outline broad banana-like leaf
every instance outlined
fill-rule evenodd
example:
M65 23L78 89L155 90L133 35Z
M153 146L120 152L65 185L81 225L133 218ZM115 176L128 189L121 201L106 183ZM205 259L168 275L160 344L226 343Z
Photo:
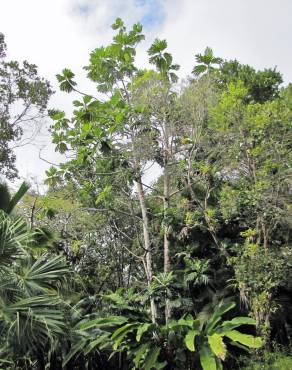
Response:
M237 317L229 321L224 321L220 327L216 328L216 332L221 334L225 332L223 331L230 331L242 325L254 325L256 324L254 319L249 317Z
M255 337L251 335L247 334L240 333L240 332L236 330L232 330L224 333L224 337L225 336L236 342L238 342L250 348L260 348L262 345L262 339L259 337Z
M222 315L229 311L237 305L233 302L228 302L226 303L221 303L216 309L214 313L208 322L206 329L207 334L212 334L212 331L216 325L221 319Z
M226 356L227 351L226 346L223 341L223 340L222 336L216 333L208 337L208 342L212 351L219 359L224 361Z
M177 321L177 324L179 326L187 326L195 330L199 330L200 326L200 321L199 319L195 319L195 321L191 315L187 315L186 317L183 317ZM174 324L173 323L171 327L174 328L176 325Z
M200 362L203 369L204 370L217 370L217 366L215 357L208 345L207 344L203 346L200 351Z
M187 334L185 338L186 347L191 351L194 352L195 350L195 338L200 332L197 330L190 330Z

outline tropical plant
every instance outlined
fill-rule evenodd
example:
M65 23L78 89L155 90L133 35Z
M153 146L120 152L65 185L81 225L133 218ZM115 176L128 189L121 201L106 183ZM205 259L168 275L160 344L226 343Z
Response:
M210 47L206 47L204 54L197 54L196 57L196 62L201 64L196 65L193 70L192 73L198 76L206 72L208 75L211 71L215 70L215 65L219 66L223 61L223 59L214 56L213 51Z
M10 214L13 210L17 204L23 197L27 192L29 188L29 185L25 182L23 182L13 196L11 196L8 186L6 183L2 182L1 184L0 182L0 209L1 209L8 214Z
M24 360L29 356L40 361L40 366L49 349L54 347L54 343L63 334L66 323L64 312L64 302L59 293L64 287L65 280L69 273L67 265L61 256L49 257L48 253L35 261L32 251L34 247L36 232L29 229L24 221L18 217L11 217L1 209L0 214L0 329L1 333L0 348L1 358L16 364ZM23 184L20 189L8 204L7 210L12 210L20 196L26 189Z
M180 368L188 363L189 369L195 368L199 356L203 370L211 370L222 369L222 364L228 355L227 344L247 350L251 348L259 348L263 345L261 339L250 334L246 334L235 329L242 326L255 326L255 321L249 317L237 317L224 321L221 317L235 307L235 302L220 302L211 313L206 308L194 318L190 315L185 315L179 320L172 319L166 324L153 323L149 320L142 320L137 317L121 316L115 316L90 320L86 319L81 320L74 328L77 341L67 356L65 364L81 350L87 356L92 350L106 351L110 357L120 354L125 354L135 369L162 369L167 366Z
M7 188L3 190L0 232L0 285L1 367L35 369L110 369L235 369L240 368L239 356L250 348L256 350L250 358L263 359L262 367L273 365L273 359L265 359L262 342L268 350L275 341L289 347L292 333L291 311L292 273L291 234L291 159L292 86L280 87L282 76L275 70L257 71L236 61L227 62L215 57L210 47L196 57L195 77L178 83L177 67L165 41L156 39L148 50L149 61L154 69L140 70L135 62L138 45L144 38L140 23L128 29L120 18L112 26L115 33L111 43L93 50L86 70L90 81L96 85L98 97L80 91L73 72L66 68L57 76L61 91L78 93L82 98L73 101L74 109L71 120L60 110L52 110L52 139L58 152L69 155L65 162L47 172L49 191L43 195L31 192L15 207L22 191L12 201ZM69 276L65 258L75 273ZM40 248L41 236L46 236L46 245ZM18 215L22 214L30 224L29 228ZM156 177L151 183L147 177L154 173ZM278 363L290 363L285 358Z

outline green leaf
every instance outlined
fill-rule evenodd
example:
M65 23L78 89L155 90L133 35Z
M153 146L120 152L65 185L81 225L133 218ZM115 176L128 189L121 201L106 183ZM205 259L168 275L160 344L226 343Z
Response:
M263 345L262 340L260 337L255 337L251 335L240 333L240 332L236 330L232 330L230 331L224 332L224 336L225 336L236 342L238 342L250 348L259 348Z
M145 360L145 365L144 370L150 370L153 368L157 369L156 365L157 363L157 359L159 355L161 349L158 347L156 347L150 351Z
M158 53L159 53L167 48L167 43L165 39L161 40L159 39L155 39L148 51L149 56L150 55L154 55Z
M237 317L229 321L224 321L216 330L217 333L224 333L225 331L229 331L239 326L244 325L255 325L255 321L253 318L247 317Z
M208 342L210 346L211 349L216 356L217 357L222 360L225 360L226 354L227 353L226 346L223 341L223 337L216 333L208 337Z
M66 355L63 360L62 364L63 368L72 358L74 356L79 352L82 351L85 346L87 342L88 341L84 338L82 338L74 345L73 345L69 352Z
M115 121L117 124L121 123L124 118L124 113L122 112L118 112L115 116Z
M70 69L65 68L62 72L64 77L68 79L73 79L71 78L75 77L75 75Z
M54 120L59 120L65 118L65 112L61 111L52 110L50 111L49 112L50 118L52 118ZM73 103L74 105L74 102Z
M129 328L127 329L116 338L115 343L114 341L113 349L117 350L123 340L127 335L128 333L132 331L132 328Z
M28 190L30 186L25 182L23 182L19 188L10 201L8 207L6 211L8 214L11 213L14 208L21 199L26 193Z
M149 347L149 343L144 343L146 344L141 345L135 353L135 356L133 360L134 363L137 368L139 367L139 363L142 358L148 353Z
M111 185L106 185L99 195L98 196L95 203L97 205L108 198L109 197L111 193L112 187Z
M87 330L91 328L106 327L116 326L121 325L126 322L127 322L128 318L121 316L109 316L111 317L104 318L100 318L93 320L87 321L83 323L80 324L77 329L80 330Z
M59 83L60 81L60 86L59 86L61 91L71 92L74 88L75 85L76 87L76 83L73 79L75 75L74 74L71 70L67 69L65 69L61 72L63 73L62 75L58 74L56 76Z
M137 323L128 323L124 325L116 330L112 335L112 339L114 339L129 328L131 328L135 325L137 325Z
M89 342L87 346L84 349L84 354L86 355L89 353L98 346L100 350L101 349L104 348L108 346L110 350L111 347L110 334L109 332L105 332L104 334L101 334L97 336L97 338Z
M167 362L165 361L161 363L156 363L155 368L155 370L158 370L163 369L167 366Z
M192 73L198 76L199 75L207 71L207 66L203 65L197 65L197 67L196 65L192 71Z
M88 95L84 95L86 96L83 96L83 101L85 105L89 103L92 99L92 97Z
M138 326L137 325L137 323L130 323L121 327L115 331L112 335L111 339L115 339L115 341L113 347L116 350L119 346L123 340L129 332L133 331L134 327Z
M221 303L216 309L209 321L206 327L206 330L207 334L212 334L211 332L219 321L220 321L223 314L229 311L237 305L233 302L226 302L228 303L221 302Z
M139 326L137 331L136 338L137 342L140 342L142 336L149 328L152 324L153 323L146 323L144 324Z
M84 105L80 102L81 101L76 100L75 101L74 99L73 104L75 107L80 107Z
M56 151L58 151L62 154L66 152L68 150L67 146L65 142L60 142L56 147Z
M85 122L84 124L83 122L82 129L82 130L86 132L89 131L90 131L91 127L92 129L92 124L89 122Z
M199 331L197 330L192 330L188 332L185 338L186 347L191 351L194 352L195 350L195 338L199 333Z
M124 53L124 59L126 62L130 61L131 58L129 54L128 53Z
M117 17L119 18L116 18L115 23L111 26L113 30L116 30L120 28L124 27L124 23L121 18Z
M200 321L196 319L195 321L191 315L188 315L178 320L178 324L181 326L187 326L193 329L194 329L198 330L200 326Z
M216 370L217 368L216 362L215 358L210 349L207 345L204 345L200 351L200 362L203 369L204 370Z

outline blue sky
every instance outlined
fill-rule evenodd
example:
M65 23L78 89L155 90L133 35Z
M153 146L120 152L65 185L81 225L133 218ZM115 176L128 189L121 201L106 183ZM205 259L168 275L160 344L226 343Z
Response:
M165 15L164 6L165 2L162 0L136 0L137 6L144 6L146 9L145 13L139 21L141 22L146 30L150 28L151 27L156 26L163 23Z
M135 0L133 5L137 8L143 9L143 13L140 19L136 20L142 23L145 29L153 26L162 23L165 15L164 6L166 4L165 0ZM97 5L95 1L88 0L87 2L73 2L73 6L80 15L82 17L88 17ZM115 16L113 13L113 17Z
M136 22L139 22L143 24L145 30L149 30L150 28L158 26L163 24L165 17L165 7L167 4L167 0L140 0L126 1L124 2L120 0L108 0L107 4L111 3L110 4L112 10L111 17L110 17L113 22L115 17L123 15L127 24L127 12L123 12L128 9L128 11L137 15ZM102 4L97 0L72 0L71 7L76 14L81 17L89 18L94 11Z

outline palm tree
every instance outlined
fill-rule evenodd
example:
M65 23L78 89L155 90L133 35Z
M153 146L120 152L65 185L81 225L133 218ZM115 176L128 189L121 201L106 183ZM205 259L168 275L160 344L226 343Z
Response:
M197 54L196 57L196 62L201 64L196 65L193 70L192 73L198 76L206 72L208 75L211 71L217 69L212 65L220 65L223 61L223 59L214 56L213 51L210 47L206 47L204 54Z

